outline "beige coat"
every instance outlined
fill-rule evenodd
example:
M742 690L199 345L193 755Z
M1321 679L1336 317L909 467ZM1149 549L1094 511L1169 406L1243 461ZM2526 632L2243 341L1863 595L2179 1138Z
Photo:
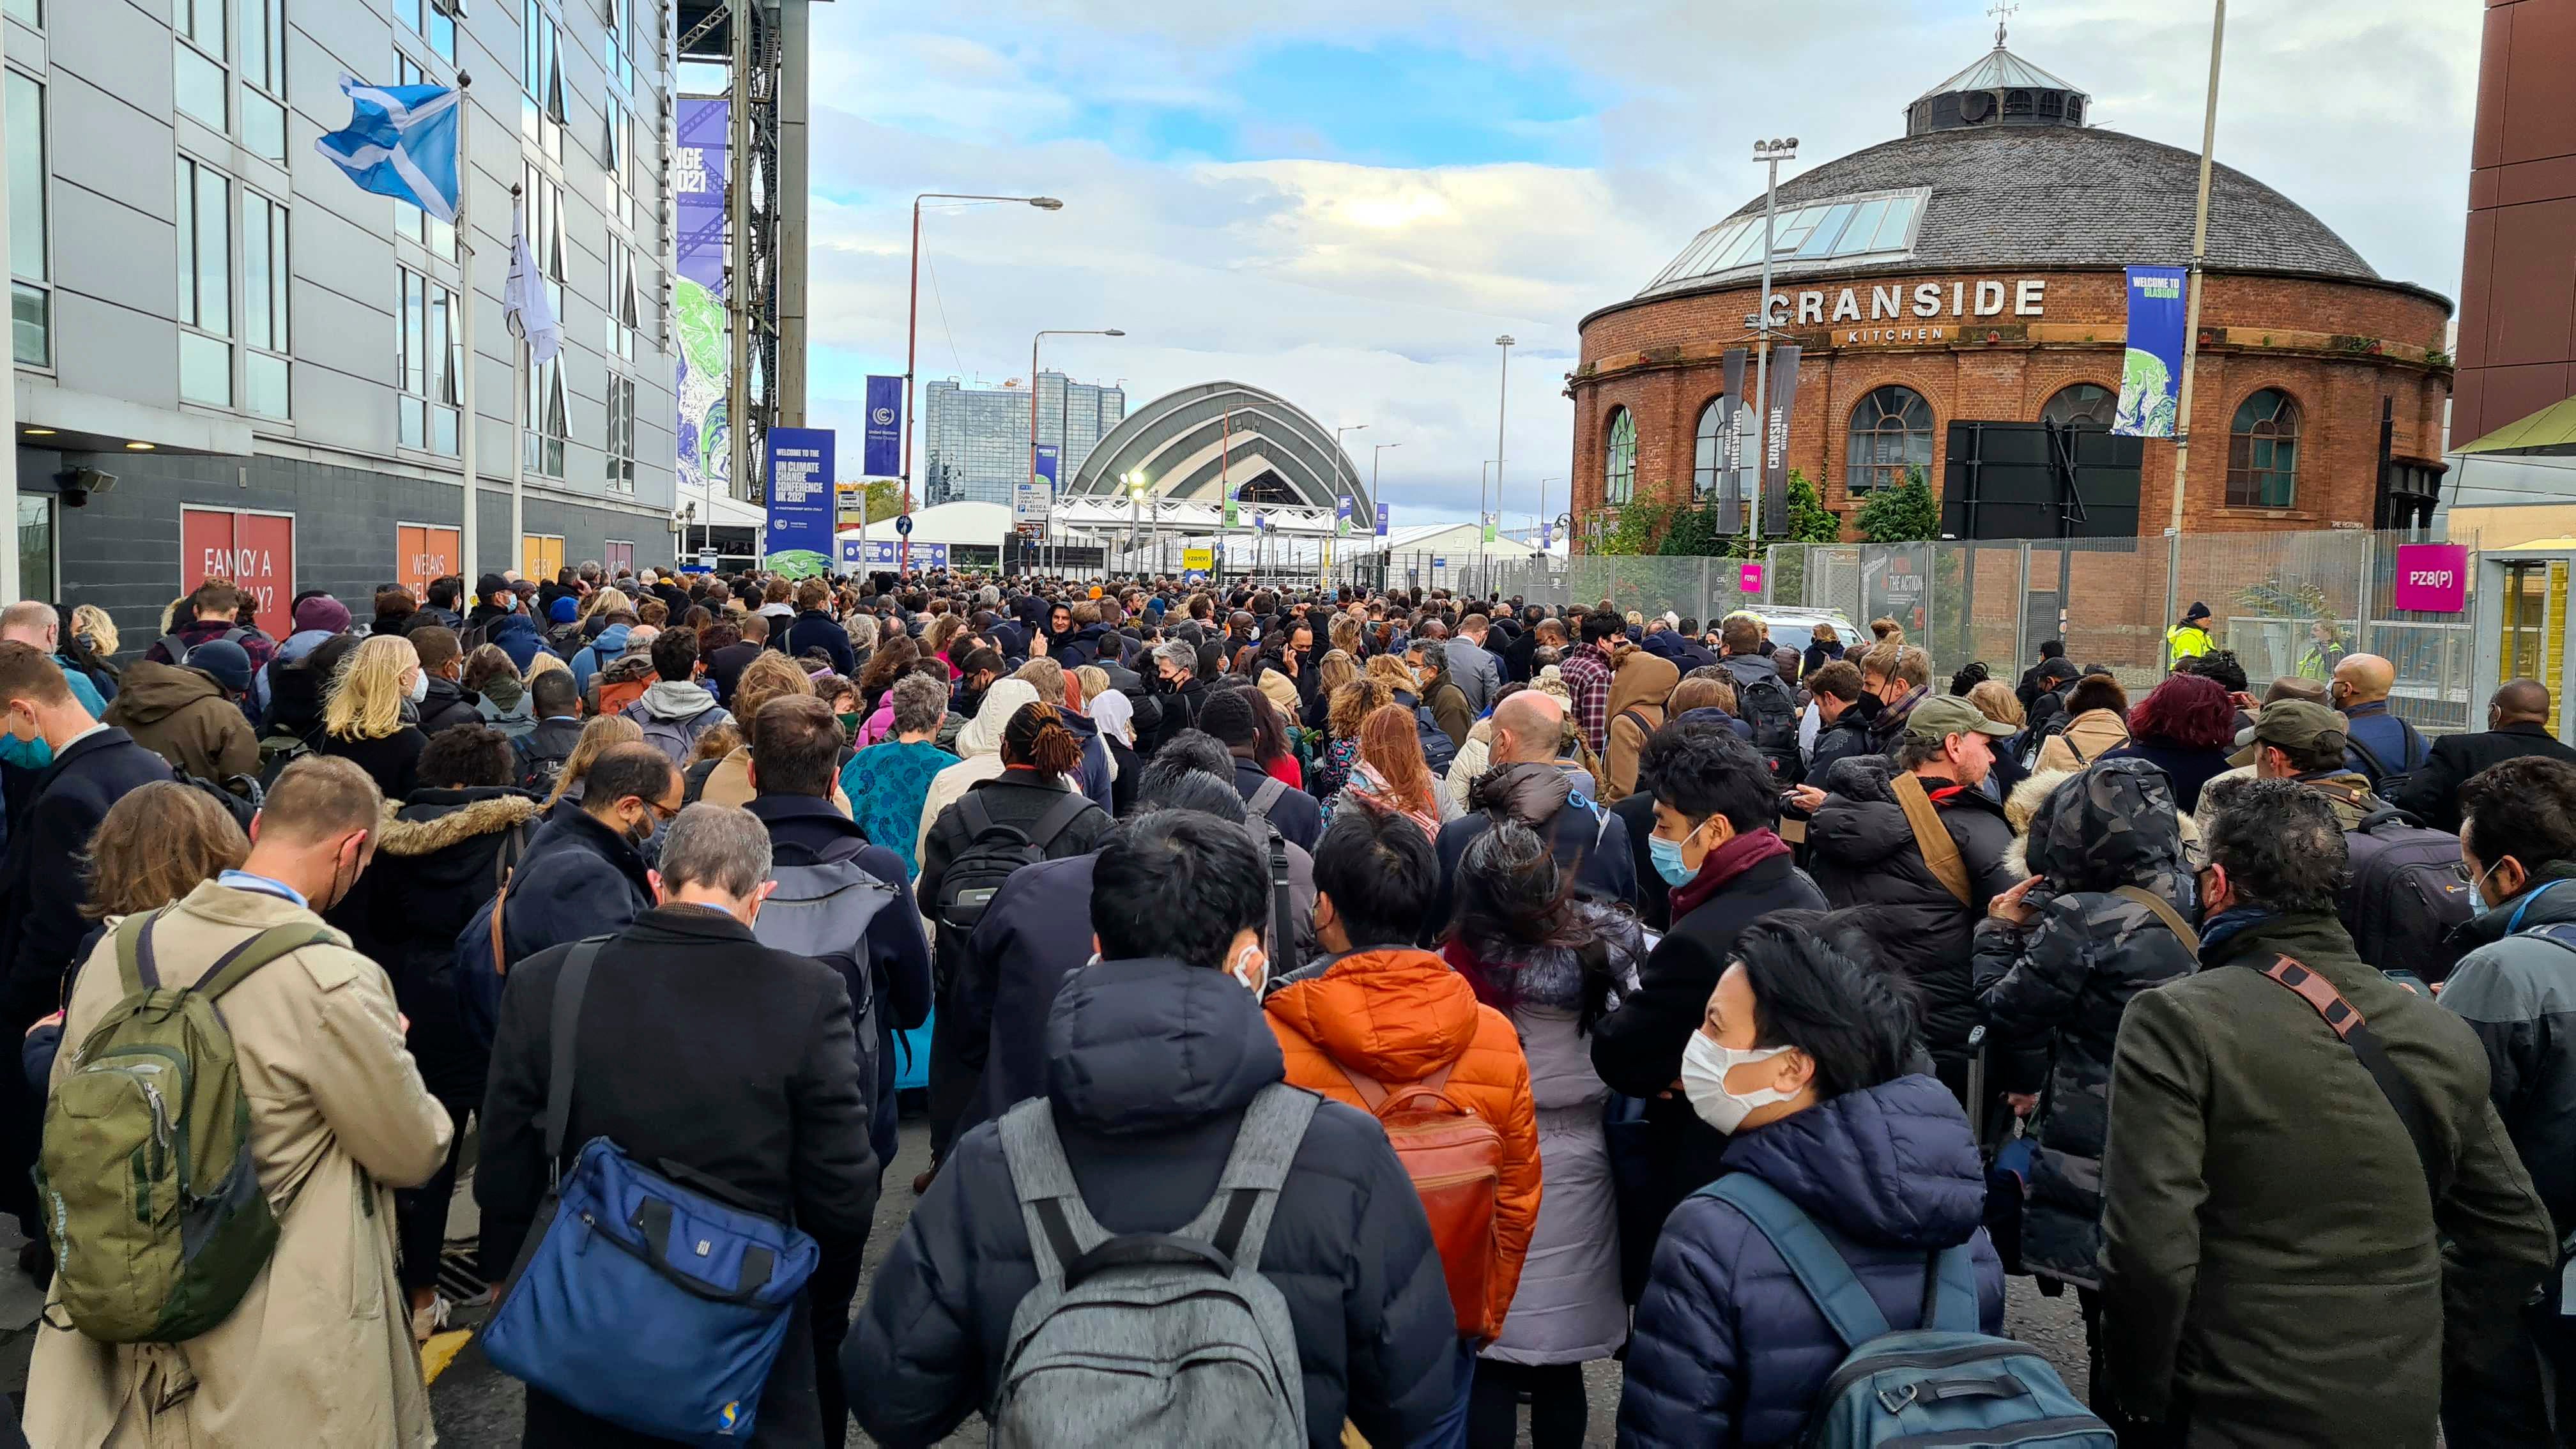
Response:
M276 1251L228 1321L202 1337L175 1345L108 1345L39 1325L29 1375L24 1427L36 1449L307 1449L422 1449L437 1442L404 1299L396 1278L393 1188L422 1184L444 1160L453 1127L406 1052L393 993L384 973L333 930L330 945L303 948L263 967L222 999L251 1113L258 1174L281 1226ZM322 922L280 897L201 883L155 931L156 956L165 981L195 981L223 950L268 926ZM68 1008L66 1042L78 1043L123 994L112 940L80 972ZM70 1071L72 1050L56 1059L54 1081Z
M2077 716L2063 733L2046 740L2035 762L2035 771L2074 771L2082 768L2108 751L2129 742L2129 731L2119 715L2108 709L2094 709Z

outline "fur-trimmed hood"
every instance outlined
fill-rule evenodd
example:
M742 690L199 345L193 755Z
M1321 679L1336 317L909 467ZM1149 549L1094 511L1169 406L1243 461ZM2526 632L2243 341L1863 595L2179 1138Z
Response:
M535 796L516 790L417 790L401 805L386 801L378 842L379 853L402 858L424 857L481 835L500 833L521 825L532 825L540 812L540 803Z

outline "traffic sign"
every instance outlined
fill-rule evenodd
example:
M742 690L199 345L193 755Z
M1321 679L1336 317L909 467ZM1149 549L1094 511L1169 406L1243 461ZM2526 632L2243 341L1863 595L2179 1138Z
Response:
M912 518L909 512L898 516L895 522L895 530L899 536L908 536L913 530Z

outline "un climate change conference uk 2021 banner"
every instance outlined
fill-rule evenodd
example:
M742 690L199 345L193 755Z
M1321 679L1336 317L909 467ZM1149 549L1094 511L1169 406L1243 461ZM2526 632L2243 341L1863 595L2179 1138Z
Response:
M904 400L904 380L898 376L869 375L866 380L866 423L864 433L862 474L872 478L895 477L901 474L901 435Z
M673 321L678 357L676 384L677 483L682 496L729 482L731 434L727 408L730 380L730 348L725 310L726 178L729 152L729 102L724 99L684 98L677 103L673 179L677 218Z
M790 578L822 575L832 572L835 540L834 513L835 432L827 429L772 428L767 435L768 492L765 564Z
M2112 432L2119 435L2164 438L2175 436L2187 320L2185 269L2177 267L2133 267L2126 270L2127 341L2122 383Z

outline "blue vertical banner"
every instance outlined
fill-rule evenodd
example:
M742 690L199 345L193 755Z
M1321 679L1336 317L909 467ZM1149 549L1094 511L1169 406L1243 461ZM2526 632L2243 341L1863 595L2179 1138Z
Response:
M1040 444L1036 450L1036 472L1038 477L1044 480L1051 499L1057 487L1060 451L1058 445Z
M869 375L866 380L866 413L863 452L863 475L870 477L894 477L900 475L904 393L903 380L900 376Z
M765 566L791 578L824 575L832 571L834 542L834 512L835 432L828 429L774 428L767 433L768 494Z
M2178 398L2187 327L2186 272L2182 267L2131 267L2126 270L2127 340L2122 382L2112 432L2117 435L2162 438L2174 437L2178 413Z
M1390 532L1390 517L1388 504L1381 502L1375 505L1375 534L1380 537L1387 537Z

